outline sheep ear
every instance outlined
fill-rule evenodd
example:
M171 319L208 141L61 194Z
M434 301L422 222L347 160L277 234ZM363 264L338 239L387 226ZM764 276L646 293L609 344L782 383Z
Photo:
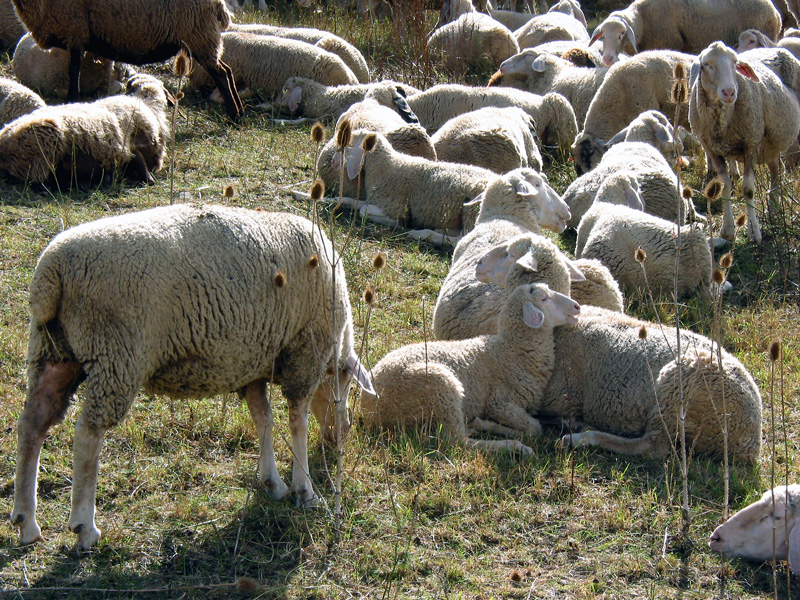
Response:
M633 49L634 53L638 53L635 36L633 31L631 27L627 25L626 30L626 36Z
M292 90L288 100L288 105L291 112L295 112L298 108L302 99L302 86L295 86Z
M522 180L516 183L515 190L516 194L527 198L534 197L538 196L538 191L530 184L526 180Z
M372 394L377 395L371 381L369 374L355 354L351 354L345 361L345 370L353 376L360 387L367 392Z
M624 180L623 185L625 192L626 202L629 208L645 212L645 203L639 191L632 186L628 180Z
M531 251L529 251L517 260L516 264L525 269L531 271L538 271L538 260Z
M616 144L625 140L628 130L627 126L626 128L622 129L609 140L605 143L609 146Z
M586 278L583 272L577 267L573 261L569 260L565 260L570 279L570 281L575 282L582 281L586 281Z
M690 70L690 74L689 83L690 87L693 87L699 75L700 71L700 65L698 61L694 61L691 66Z
M475 275L477 280L483 283L492 283L501 288L505 286L505 282L512 264L509 255L504 246L499 246L485 253L479 260L475 268Z
M668 143L673 142L673 138L668 129L663 125L661 123L655 122L652 128L657 140Z
M544 313L536 307L531 302L525 302L523 305L523 321L528 327L536 329L540 328L544 322Z
M542 73L546 71L547 64L545 59L543 55L539 55L531 62L531 67L534 72Z
M473 199L469 201L464 203L463 206L467 207L479 205L482 203L485 198L485 191L483 191L477 196Z
M397 112L404 121L411 124L419 124L419 119L407 103L405 96L399 93L399 89L398 87L393 95L393 101Z
M350 148L349 156L347 162L347 176L352 180L358 176L363 166L365 153L364 149L359 146L354 148Z
M601 23L594 31L590 40L589 45L591 45L599 39L603 34L602 28L601 30L602 25Z
M758 76L749 64L742 62L737 62L735 70L748 79L754 82L760 82L760 78Z

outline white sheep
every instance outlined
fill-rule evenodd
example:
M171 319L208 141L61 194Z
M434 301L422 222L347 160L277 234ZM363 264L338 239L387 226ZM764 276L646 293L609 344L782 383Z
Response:
M542 167L542 159L536 141L536 124L532 117L522 109L515 107L486 107L455 117L443 125L431 138L438 160L449 162L470 164L486 168L500 174L506 173L520 167L529 167L539 171Z
M12 65L16 78L23 84L44 94L52 94L62 99L68 97L70 53L58 48L44 50L37 45L30 33L26 33L19 41L14 51ZM114 61L98 57L88 52L83 55L81 64L80 90L82 95L106 94L122 88L124 84L117 79L118 71L114 69Z
M554 417L584 424L589 430L564 436L559 443L564 446L594 445L624 454L661 458L669 455L677 443L678 421L682 404L686 409L684 425L688 450L721 458L725 447L723 427L728 427L727 443L729 458L745 462L757 461L761 446L761 397L758 387L742 364L716 342L688 330L680 330L680 377L678 371L676 330L597 307L584 306L577 324L558 328L555 333L555 366L536 415L542 418ZM507 291L525 282L526 272L514 264L507 264Z
M499 244L524 234L540 234L543 227L559 233L564 230L569 211L566 205L541 175L530 169L518 169L492 180L480 198L480 210L473 230L460 240L456 246L450 270L441 287L433 313L433 332L436 339L464 339L497 331L496 317L505 300L505 293L496 286L476 279L476 266L484 254ZM552 242L537 235L538 240L510 244L509 254L520 260L526 255L525 264L539 273L541 281L557 292L569 295L570 272L577 277L575 269L570 269L569 262Z
M96 483L104 432L123 420L140 389L177 398L202 397L243 390L260 441L259 479L277 499L289 491L277 472L272 444L272 412L266 392L267 381L279 382L288 402L294 461L292 487L299 505L311 505L316 498L307 469L307 421L310 407L323 428L331 425L326 413L333 402L346 401L351 374L369 387L369 381L355 354L350 306L343 267L327 238L309 220L289 214L259 212L225 207L176 205L97 220L62 232L45 248L34 273L30 296L31 320L28 354L28 398L17 427L19 437L12 522L20 529L20 543L29 544L42 538L35 518L38 459L48 429L63 419L74 391L83 385L83 404L75 428L70 526L83 549L96 545L101 535L95 523ZM335 383L325 376L339 368Z
M524 110L533 118L537 125L537 132L540 142L545 146L568 149L572 138L567 139L570 131L578 132L574 111L567 100L558 94L548 94L544 96L538 96L525 91L507 88L482 88L453 84L440 84L407 98L409 106L417 116L421 125L430 132L434 132L452 118L460 114L488 106L504 107L515 106Z
M19 20L14 9L12 0L0 0L0 47L7 48L14 48L18 41L26 32L25 28Z
M624 141L632 141L645 142L658 149L672 166L676 163L676 155L683 165L681 154L684 149L682 137L676 132L666 116L655 110L649 110L643 112L615 135L607 141L608 146Z
M23 85L11 79L0 77L0 128L17 118L45 106L44 100L37 94Z
M526 90L536 94L558 93L564 96L573 107L578 123L583 123L591 102L604 80L609 69L605 67L579 67L566 60L552 54L542 52L536 48L528 48L503 62L498 71L499 76L493 78L491 85L508 86Z
M468 12L435 30L428 38L427 45L430 53L441 55L447 68L451 71L458 71L465 66L480 66L487 62L493 70L504 60L520 51L517 41L509 29L488 15L477 12Z
M292 76L304 76L326 85L358 84L358 80L353 73L338 56L311 44L296 40L236 31L222 33L223 49L222 58L236 73L236 81L241 97L246 98L256 93L260 93L271 98L281 91L287 79ZM206 71L193 70L188 77L194 87L200 89L212 87L215 83Z
M531 48L550 41L568 40L587 43L590 39L585 23L585 17L583 23L571 14L551 11L543 15L536 16L528 21L521 27L513 32L520 49Z
M768 37L760 31L753 29L749 29L742 32L739 36L738 42L734 49L739 53L758 48L771 48L776 47L783 48L792 53L795 57L800 59L800 38L793 36L784 36L775 43Z
M694 56L674 51L656 50L638 54L622 62L616 63L609 69L588 108L582 130L575 139L572 148L575 169L579 175L586 173L598 164L607 147L606 142L646 110L656 110L675 120L676 106L671 97L675 68L680 62L684 67L684 72L688 73ZM678 115L679 121L673 125L689 126L687 110L683 106Z
M531 415L537 412L540 395L553 369L553 328L575 322L581 307L568 297L552 291L545 284L532 284L518 287L510 293L501 314L498 334L464 340L428 342L406 346L389 353L371 369L375 392L361 392L361 412L367 424L390 429L425 424L469 446L491 450L512 449L528 454L533 451L517 440L482 440L468 437L472 431L488 431L505 436L541 434L541 423Z
M581 258L571 261L583 277L571 280L570 296L582 305L594 306L617 312L624 312L624 297L618 283L613 276L608 268L598 260L594 259Z
M354 46L342 38L328 31L314 28L296 27L284 27L262 24L231 24L227 30L232 31L248 32L260 35L269 35L301 41L312 44L339 56L342 60L352 71L360 83L368 83L370 79L368 66L361 52Z
M747 209L750 238L757 242L761 241L760 225L755 210L755 165L762 163L768 164L771 178L769 209L774 212L776 208L774 203L780 180L780 154L797 140L800 129L800 106L795 92L787 87L775 73L753 55L749 62L744 62L743 57L721 43L713 43L701 53L692 68L692 83L689 106L689 118L693 132L701 142L711 166L723 183L724 214L720 236L731 241L736 233L731 200L732 184L727 165L727 159L735 159L744 162L742 190ZM796 72L800 72L800 63L786 50L774 49L784 62L795 66Z
M626 9L613 12L596 28L592 36L592 41L603 40L603 60L607 67L617 62L620 52L625 51L631 54L644 50L661 49L670 49L696 54L718 39L733 45L742 30L752 28L760 30L775 40L781 28L781 17L770 0L710 0L702 2L691 0L634 0Z
M363 100L367 94L382 104L396 108L401 116L408 107L406 100L407 97L419 92L419 90L406 84L390 80L385 80L370 84L327 86L306 77L293 76L287 79L276 103L279 107L288 109L292 114L318 119L336 119L354 103Z
M788 560L791 571L796 574L800 572L800 527L798 527L798 508L800 504L800 485L796 484L778 486L765 492L760 499L737 512L714 530L709 539L709 546L712 551L728 556L759 562L770 561L774 557L778 560Z
M70 80L68 97L70 101L78 100L80 64L84 50L102 57L134 64L144 64L166 60L185 48L198 63L211 75L224 97L228 118L237 122L243 114L243 106L236 92L233 71L220 60L222 45L220 34L232 21L224 0L176 0L166 3L159 0L85 0L79 3L72 0L13 0L19 18L32 34L35 41L44 49L55 47L66 49L70 55Z

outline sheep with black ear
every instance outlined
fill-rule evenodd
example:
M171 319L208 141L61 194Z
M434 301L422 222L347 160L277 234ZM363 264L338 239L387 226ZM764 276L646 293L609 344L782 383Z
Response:
M100 455L105 431L123 421L140 389L177 398L206 397L240 390L247 402L260 441L259 480L275 498L283 498L289 490L279 476L273 452L272 415L266 388L268 382L279 383L288 402L294 462L291 486L299 506L313 505L317 498L308 474L307 447L308 412L312 410L329 440L337 435L331 417L334 403L346 402L352 375L370 390L369 381L355 354L351 311L343 267L328 238L309 220L286 213L272 213L217 206L176 205L93 221L64 231L51 241L38 261L30 291L31 320L28 353L28 399L17 424L18 442L12 521L20 530L20 542L27 545L42 538L35 516L37 473L42 444L49 428L64 418L73 393L82 385L83 402L75 428L70 526L83 549L96 545L101 534L95 522L95 498ZM344 435L349 424L341 423L338 429Z
M166 3L160 0L40 0L13 0L18 16L40 46L45 49L56 47L66 49L70 55L68 98L73 102L79 98L79 77L81 60L84 50L102 57L134 64L143 64L163 61L175 55L183 48L209 73L224 97L228 118L237 122L243 114L243 106L236 91L233 72L220 58L222 49L221 32L231 24L231 15L224 0L174 0Z
M360 399L361 413L367 423L389 429L419 425L427 425L469 446L491 450L511 449L530 454L532 450L517 440L482 440L468 437L472 431L488 431L507 436L526 434L537 436L541 433L541 424L535 416L540 399L553 368L553 330L574 322L581 309L576 302L540 283L516 287L509 295L500 314L498 334L462 340L428 342L401 347L387 355L371 369L375 392L363 392Z
M44 100L37 94L23 85L13 80L0 77L0 128L8 123L21 116L27 114L45 106Z

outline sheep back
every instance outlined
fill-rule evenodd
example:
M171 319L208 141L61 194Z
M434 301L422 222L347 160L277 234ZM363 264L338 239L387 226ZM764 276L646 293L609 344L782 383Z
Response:
M1 127L21 116L30 113L37 109L45 106L44 100L37 94L23 85L7 78L0 78L0 127Z

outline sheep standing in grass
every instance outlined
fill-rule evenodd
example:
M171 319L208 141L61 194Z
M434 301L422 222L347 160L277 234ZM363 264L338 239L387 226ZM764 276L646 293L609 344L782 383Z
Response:
M361 412L367 422L387 429L426 424L470 446L492 450L511 449L530 454L533 450L516 440L482 440L469 438L470 431L487 431L507 436L523 434L540 435L542 425L531 415L537 412L541 394L553 369L553 328L575 322L581 307L568 297L552 291L543 284L532 284L518 287L510 293L500 316L500 328L498 334L465 340L431 342L405 346L386 355L371 371L376 393L364 392L361 396Z
M585 24L570 14L551 11L545 14L537 16L529 20L521 27L513 32L520 49L531 48L544 43L563 40L582 42L588 42L590 38Z
M71 0L13 0L18 16L40 46L45 49L56 47L66 49L70 54L69 74L70 78L68 98L73 102L79 98L79 78L81 58L85 50L102 57L134 64L143 64L163 61L175 55L183 48L187 49L195 60L210 74L224 97L228 118L237 122L243 114L243 106L236 92L233 71L219 59L222 49L221 32L231 24L231 15L223 0L176 0L166 3L159 0L86 0L79 2Z
M4 126L20 116L27 114L45 106L44 100L37 94L23 85L13 80L5 78L0 78L0 127Z
M757 562L770 561L774 557L778 560L788 560L791 571L796 574L800 572L800 530L798 518L800 503L800 484L780 485L765 492L760 499L737 512L714 530L710 537L709 544L711 550L727 556L742 558Z
M758 29L773 39L777 39L781 26L781 16L769 0L711 0L700 2L693 0L635 0L624 10L612 12L593 32L592 41L603 40L603 63L609 66L618 61L619 53L624 51L632 54L643 50L668 49L697 54L715 40L721 40L729 44L734 44L742 30L751 28Z
M238 390L244 394L260 440L259 479L277 499L289 491L277 472L272 444L272 412L266 392L267 381L278 382L288 402L294 461L292 487L299 505L313 504L316 498L307 469L307 421L310 407L323 428L331 426L326 414L333 402L345 401L352 374L368 386L368 380L355 355L350 307L343 268L328 239L310 221L289 214L258 212L224 207L177 205L98 220L59 233L40 256L30 289L31 320L28 353L28 398L18 423L18 448L12 521L20 530L23 545L42 539L35 517L38 458L48 429L64 418L72 395L82 383L85 397L75 428L72 505L68 524L82 549L96 545L101 535L95 523L95 497L100 453L105 431L122 422L140 389L177 398L205 397ZM330 383L325 375L338 368L337 383Z
M512 107L499 108L488 107L457 116L446 123L431 138L439 160L480 166L492 170L500 175L521 167L530 167L536 170L542 170L542 159L536 141L536 124L532 117L520 108Z
M258 92L271 98L281 91L287 79L292 76L304 76L326 85L358 84L358 80L353 73L338 56L313 45L301 41L243 32L231 31L222 34L223 47L222 58L237 73L237 81L242 97L246 98ZM208 88L217 83L203 70L194 70L188 77L195 88Z
M744 162L742 190L746 206L751 240L761 242L760 226L755 210L755 164L767 163L771 175L769 208L773 212L777 210L776 197L780 181L780 154L797 140L800 129L800 106L795 92L786 86L772 70L756 60L745 62L731 49L716 41L701 53L692 68L692 85L690 94L689 117L693 132L701 142L711 166L723 183L724 212L720 236L731 241L736 233L731 200L732 184L727 165L727 159L735 159ZM785 61L795 64L796 60L787 50L776 50Z
M537 133L542 145L568 150L573 136L569 139L570 131L578 132L574 111L565 98L558 94L548 94L544 96L538 96L525 91L505 88L482 88L453 84L439 84L408 98L409 106L417 116L421 125L430 133L434 132L455 116L488 106L521 108L533 118L537 125Z
M539 234L543 227L559 233L564 230L569 211L566 205L541 175L530 169L517 169L492 181L481 196L480 209L474 229L458 242L454 252L452 265L439 293L433 316L433 331L436 339L463 339L496 332L496 320L498 312L505 301L505 293L495 285L476 280L475 268L483 255L499 244L522 234ZM527 264L542 276L541 281L557 292L569 295L569 262L551 241L538 235L539 240L534 249L530 241L523 250L521 244L508 251L518 259L528 254Z

